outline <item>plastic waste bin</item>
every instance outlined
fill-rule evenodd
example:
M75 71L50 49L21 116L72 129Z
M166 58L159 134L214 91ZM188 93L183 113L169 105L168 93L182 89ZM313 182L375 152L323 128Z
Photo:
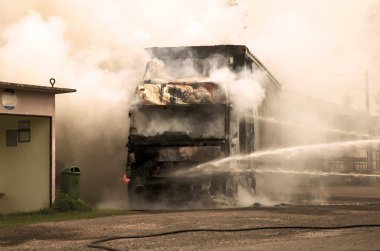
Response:
M73 198L77 198L79 197L79 193L80 175L81 173L79 168L75 166L70 166L72 167L66 167L61 170L61 192L68 194L69 196Z

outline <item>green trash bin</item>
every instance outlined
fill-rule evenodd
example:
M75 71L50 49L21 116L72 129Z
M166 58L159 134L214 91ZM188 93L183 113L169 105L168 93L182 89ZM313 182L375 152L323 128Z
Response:
M70 166L72 167L66 167L61 170L61 192L68 194L70 197L74 198L78 198L79 196L79 187L80 181L79 183L80 173L81 173L79 168L75 166Z

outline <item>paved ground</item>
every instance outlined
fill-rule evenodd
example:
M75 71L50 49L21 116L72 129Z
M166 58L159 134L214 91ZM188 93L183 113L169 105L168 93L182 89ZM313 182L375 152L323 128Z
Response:
M253 208L195 211L167 212L146 213L138 215L108 217L89 220L81 220L53 223L36 224L28 226L0 229L1 250L85 250L88 243L100 238L114 236L155 233L163 231L193 228L236 228L270 226L336 226L352 224L380 224L380 204L373 205L305 206L285 206L269 208ZM156 237L141 239L126 239L108 242L107 244L117 249L144 250L148 249L157 250L380 250L380 228L357 228L355 229L329 230L303 230L297 229L252 231L225 233L204 232L194 233L186 233L162 237Z
M95 250L85 246L89 243L98 239L115 236L156 233L175 230L204 228L223 229L270 226L341 226L357 224L380 224L380 187L346 186L329 188L329 197L318 203L310 197L310 193L305 191L292 194L293 204L281 204L270 206L257 205L243 208L212 210L154 211L145 211L135 215L106 217L96 219L37 224L0 229L0 250ZM329 230L312 230L292 229L249 231L223 233L219 232L196 232L139 239L125 239L110 241L104 244L122 250L380 250L380 226L369 228L360 228ZM261 195L270 191L263 191Z

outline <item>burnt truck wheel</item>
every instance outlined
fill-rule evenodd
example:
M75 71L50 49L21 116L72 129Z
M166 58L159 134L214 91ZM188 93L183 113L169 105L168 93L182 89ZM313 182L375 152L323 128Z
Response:
M146 203L146 193L147 195L146 189L142 186L129 186L128 189L128 207L131 209L142 209Z
M211 182L210 193L212 195L222 194L223 195L227 195L227 191L228 191L227 185L229 177L224 175L222 176L216 176L211 178Z

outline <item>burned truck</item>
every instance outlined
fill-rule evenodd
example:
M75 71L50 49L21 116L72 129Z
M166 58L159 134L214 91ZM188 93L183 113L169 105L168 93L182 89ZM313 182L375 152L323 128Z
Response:
M147 49L153 59L147 65L143 82L136 87L135 101L130 110L130 128L128 144L128 159L126 169L129 197L132 200L140 199L155 200L162 198L189 200L218 193L232 196L237 190L238 182L242 183L253 194L256 185L254 172L246 172L237 178L227 171L188 177L172 175L181 170L187 170L200 164L230 156L247 154L273 144L273 130L262 122L255 120L255 116L272 116L277 110L276 101L281 86L257 58L252 55L246 46L236 45L217 45L219 46L157 47ZM227 68L232 72L248 71L253 72L259 71L265 74L266 97L258 109L250 109L243 114L238 114L230 97L229 88L209 80L210 71L216 68ZM246 162L236 164L251 165Z

